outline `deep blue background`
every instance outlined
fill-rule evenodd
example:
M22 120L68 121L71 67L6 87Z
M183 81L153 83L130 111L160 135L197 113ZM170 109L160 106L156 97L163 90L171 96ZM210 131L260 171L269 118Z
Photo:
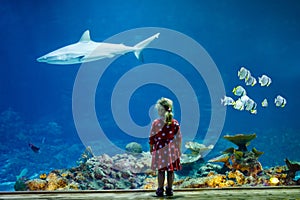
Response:
M287 157L300 161L300 157L297 153L299 146L299 112L300 42L300 2L296 0L247 0L243 1L235 0L212 0L208 1L176 0L154 0L150 1L142 0L81 1L73 0L52 1L28 0L24 1L14 0L1 0L0 5L0 35L1 41L0 56L1 60L0 75L0 112L4 111L10 108L19 113L25 123L43 123L49 121L55 121L63 128L63 138L67 138L74 143L80 144L72 117L72 91L75 78L80 65L70 65L64 66L41 63L36 62L36 58L60 47L76 42L86 29L90 29L92 40L97 41L102 41L113 35L126 30L143 27L162 27L172 29L184 33L202 45L214 60L222 76L227 94L231 95L232 88L237 85L244 85L236 76L239 67L245 65L257 77L264 73L270 76L273 82L269 88L254 87L248 89L248 94L259 103L267 96L270 106L265 109L260 109L257 115L236 111L231 108L227 110L226 122L222 134L250 133L256 132L258 137L250 144L265 152L261 159L263 165L284 164L283 159ZM102 92L97 93L97 99L103 99L101 95L111 92L110 81L114 81L132 67L139 64L133 55L128 54L123 57L127 63L107 72L108 77L102 81L107 83L107 88L99 88ZM167 89L155 86L145 87L138 90L132 101L139 98L139 91L143 96L146 106L152 105L160 94L171 95ZM273 100L277 94L281 94L287 98L288 103L286 107L282 109L274 107ZM149 49L147 62L168 59L164 58L165 53L153 52ZM205 117L207 113L201 113L200 129L198 134L200 140L202 132L208 125L210 116ZM147 123L148 117L143 118L144 113L133 109L133 118L140 124ZM211 156L231 145L221 138ZM206 92L207 90L200 77L194 77L190 76L191 82L198 82L197 90ZM106 113L111 125L114 123L110 113ZM104 97L103 104L98 102L97 106L109 105ZM209 102L208 92L206 97L202 97L201 101ZM149 95L149 91L159 91L153 96ZM186 71L182 74L190 75L194 71ZM56 138L45 135L49 141ZM2 145L8 145L7 141L1 140ZM131 139L125 138L117 138L125 141ZM107 127L115 131L119 128ZM142 144L146 150L147 144ZM175 106L179 104L175 101Z

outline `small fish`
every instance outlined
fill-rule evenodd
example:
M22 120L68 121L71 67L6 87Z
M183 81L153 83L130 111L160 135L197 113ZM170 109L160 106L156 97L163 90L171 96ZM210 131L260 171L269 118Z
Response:
M234 109L242 111L243 109L244 111L244 103L242 102L240 98L235 102L234 106L233 104Z
M38 153L39 153L40 148L38 147L37 147L31 143L29 143L29 147L31 148L33 152Z
M253 87L257 82L257 80L252 76L251 76L246 80L245 78L245 83L247 86L250 85Z
M250 98L246 95L243 95L240 99L244 105L245 105Z
M242 79L248 80L248 79L251 75L250 71L245 68L246 67L241 67L239 71L238 72L238 76L240 80L244 80Z
M246 110L253 114L257 114L257 109L256 111L257 103L255 101L249 98L245 104L245 110Z
M262 103L262 107L267 107L268 106L268 102L266 98L262 101L261 105Z
M246 91L242 86L238 86L236 87L231 91L235 94L234 95L238 96L242 96L246 95Z
M285 107L285 106L287 102L285 98L279 95L275 98L275 101L274 102L277 107Z
M268 87L272 82L271 78L265 75L262 75L262 76L258 78L259 82L261 86L267 86Z
M221 99L221 104L223 104L225 106L230 105L234 105L234 101L235 102L231 97L225 96L223 97L225 98Z

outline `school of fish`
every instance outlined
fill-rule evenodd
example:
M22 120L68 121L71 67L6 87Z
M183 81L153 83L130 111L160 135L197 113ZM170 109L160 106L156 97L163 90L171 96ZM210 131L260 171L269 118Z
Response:
M231 97L225 95L221 100L221 104L225 106L232 106L234 109L242 111L244 110L248 111L252 114L257 114L257 103L247 95L247 92L245 88L240 85L237 86L232 89L232 93L236 96L238 96L238 100L235 100ZM257 83L257 79L253 76L252 76L250 71L244 67L242 66L238 71L238 77L240 80L244 80L246 86L255 86ZM272 84L272 79L266 75L264 74L260 76L262 77L258 77L258 83L259 83L261 87L268 87ZM287 100L283 97L281 95L277 95L274 101L275 106L283 108L287 104ZM268 107L268 101L266 97L261 103L262 108L263 107Z

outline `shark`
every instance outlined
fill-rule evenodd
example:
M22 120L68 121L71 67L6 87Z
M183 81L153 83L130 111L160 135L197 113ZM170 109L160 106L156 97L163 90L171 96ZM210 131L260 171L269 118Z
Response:
M73 64L84 63L98 60L106 58L110 58L114 57L118 55L123 55L130 52L133 52L135 56L138 60L143 60L141 53L152 41L159 37L160 33L157 33L150 37L140 42L133 46L127 46L122 43L118 44L100 42L96 42L90 39L90 31L86 30L82 35L80 39L77 43L74 43L58 49L49 53L38 58L37 59L38 62L44 62L50 64L66 65Z

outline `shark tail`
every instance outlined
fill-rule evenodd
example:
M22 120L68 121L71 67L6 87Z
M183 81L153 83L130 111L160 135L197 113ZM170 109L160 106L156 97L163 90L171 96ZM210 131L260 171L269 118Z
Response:
M158 37L160 33L156 33L156 34L140 42L133 47L137 48L138 49L134 51L134 53L136 57L138 60L142 60L143 59L141 53L145 47L146 48L154 39L158 38Z

